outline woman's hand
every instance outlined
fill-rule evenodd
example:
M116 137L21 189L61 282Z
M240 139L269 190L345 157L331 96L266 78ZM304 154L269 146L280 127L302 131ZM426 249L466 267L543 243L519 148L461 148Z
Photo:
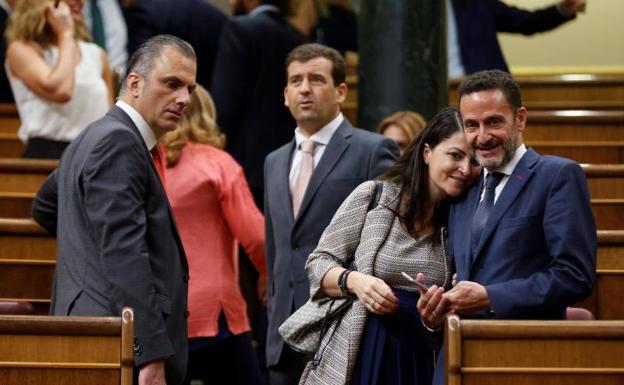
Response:
M267 306L268 300L267 279L267 275L265 274L261 274L258 279L257 284L257 290L258 296L260 300L264 306Z
M448 300L443 296L444 292L444 288L433 285L427 291L420 289L420 297L417 303L417 308L424 323L428 327L432 329L438 329L442 324L448 310ZM418 273L416 279L424 284L425 279L423 273Z
M46 18L58 40L59 39L64 36L71 37L73 40L74 32L74 21L69 6L64 1L60 1L56 7L54 5L52 1L47 5L46 14Z
M355 271L347 276L347 287L349 291L355 294L362 303L366 306L367 310L375 314L381 315L395 313L398 309L399 301L390 288L384 281L378 278Z

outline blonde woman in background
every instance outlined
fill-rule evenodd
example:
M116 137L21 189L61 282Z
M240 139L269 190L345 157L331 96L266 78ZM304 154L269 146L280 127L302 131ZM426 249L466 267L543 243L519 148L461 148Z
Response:
M247 307L239 287L238 242L242 244L260 275L258 291L266 304L266 274L264 248L264 218L255 204L241 166L224 150L225 138L216 125L215 108L212 99L206 90L198 85L192 96L192 100L177 130L165 134L159 149L160 158L166 159L165 166L159 169L168 198L173 210L189 264L189 363L186 383L193 379L202 379L205 384L262 384L258 362L252 347L251 330L247 317Z
M38 158L59 158L67 145L89 124L105 114L113 101L112 86L112 77L107 56L101 48L89 42L90 38L82 22L82 12L83 0L65 0L54 2L46 0L20 0L16 4L11 14L5 35L8 43L6 69L22 124L17 135L27 145L23 157Z
M377 130L380 134L390 138L395 141L399 148L402 155L411 141L426 127L426 120L418 113L410 111L399 111L384 119L379 125Z

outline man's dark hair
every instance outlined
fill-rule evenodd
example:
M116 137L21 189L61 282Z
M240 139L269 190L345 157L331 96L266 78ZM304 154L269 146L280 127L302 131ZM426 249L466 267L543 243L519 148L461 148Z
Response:
M155 63L159 59L163 49L166 47L172 47L179 51L183 56L197 61L196 55L192 46L187 42L175 36L164 34L153 37L142 43L132 55L128 63L127 74L134 72L138 74L142 77L147 80L150 76ZM124 92L126 88L126 82L122 81L121 91Z
M512 108L514 112L522 106L522 101L520 88L518 84L509 73L499 70L485 70L473 74L460 85L458 90L460 101L463 96L477 92L483 91L498 90L502 91L506 98L508 103Z
M336 50L330 47L315 43L310 43L301 45L292 50L287 57L286 62L286 73L288 73L288 66L295 61L304 63L310 60L321 57L329 60L332 64L332 71L331 73L335 87L346 82L346 65L343 56Z

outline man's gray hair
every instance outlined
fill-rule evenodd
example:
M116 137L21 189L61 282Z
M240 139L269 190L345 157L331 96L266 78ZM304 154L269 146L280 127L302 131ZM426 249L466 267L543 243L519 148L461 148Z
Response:
M136 51L132 55L128 63L127 74L135 72L147 81L150 76L156 61L160 58L162 51L165 47L172 47L179 51L183 56L198 61L193 47L189 43L175 36L165 34L161 34L153 37L142 43ZM121 89L120 93L122 94L126 91L127 85L125 79L121 83Z

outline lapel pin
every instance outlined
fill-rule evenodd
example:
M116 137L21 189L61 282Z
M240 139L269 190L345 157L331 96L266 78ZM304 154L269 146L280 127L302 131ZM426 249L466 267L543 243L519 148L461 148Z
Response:
M522 181L524 179L523 176L520 175L516 175L516 179L520 181Z

